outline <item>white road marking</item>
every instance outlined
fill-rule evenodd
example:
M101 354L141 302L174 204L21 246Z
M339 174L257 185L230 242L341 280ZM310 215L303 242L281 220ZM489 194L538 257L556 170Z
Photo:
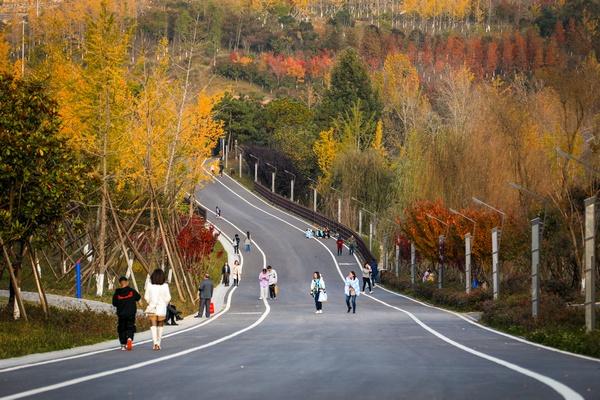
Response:
M397 310L406 314L424 329L447 343L464 351L497 364L534 379L552 388L567 400L584 400L582 396L567 386L551 378L503 360L469 348L445 336L428 326L411 313L398 307L393 306L375 298L367 294L364 295L390 308ZM281 221L303 232L303 229L296 227L290 223L270 213L255 206L226 186L221 181L220 183L241 199L256 209ZM316 241L327 249L330 253L334 263L342 280L346 280L345 279L339 267L343 264L338 264L332 251L327 248L321 241ZM241 185L240 185L250 193L268 205L267 203ZM289 214L285 211L279 210L279 211L292 217L298 221L298 218ZM238 182L232 179L233 182Z
M265 311L257 321L247 327L233 333L211 342L176 353L166 356L154 359L124 367L102 372L81 377L51 385L18 393L0 398L3 400L8 400L19 399L62 388L120 373L137 369L186 355L218 344L235 337L252 329L261 324L270 312L270 307L267 301L263 301L266 307ZM236 288L230 291L225 312L229 309L232 295Z

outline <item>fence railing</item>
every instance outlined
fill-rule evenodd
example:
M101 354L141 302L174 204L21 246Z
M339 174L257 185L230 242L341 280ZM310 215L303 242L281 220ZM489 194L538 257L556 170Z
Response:
M356 239L356 244L355 251L363 263L368 262L370 263L376 260L368 246L358 234L346 226L307 207L297 203L293 202L286 198L276 193L271 192L271 190L257 182L254 182L254 189L259 195L279 207L312 223L317 226L329 228L330 232L334 232L341 236L346 241L352 234Z

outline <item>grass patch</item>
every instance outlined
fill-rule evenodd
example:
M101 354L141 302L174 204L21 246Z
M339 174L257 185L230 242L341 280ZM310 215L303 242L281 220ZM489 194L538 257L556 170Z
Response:
M26 309L29 322L13 319L12 310L7 307L8 299L4 298L0 300L0 348L0 359L18 357L36 353L41 353L72 348L102 342L108 340L117 340L118 336L116 328L117 320L116 315L104 313L96 313L91 311L83 312L75 310L68 310L50 307L49 317L45 320L41 305L33 303L26 302ZM149 329L149 320L139 317L135 323L139 332Z
M526 295L514 295L494 301L485 301L481 322L491 327L524 337L530 341L559 349L590 356L600 358L600 334L598 330L588 333L585 328L585 311L583 307L569 307L564 299L553 294L541 297L539 316L533 319L530 297ZM596 309L596 319L600 318L600 313Z
M0 359L9 358L66 349L118 339L116 313L96 313L91 311L67 310L50 306L50 317L46 320L39 303L26 302L25 306L29 322L13 319L13 310L7 307L8 299L0 297ZM74 297L73 276L68 276L59 281L48 269L43 275L43 282L46 293ZM220 282L222 265L226 258L222 245L217 240L214 250L205 266L216 286ZM197 312L198 304L186 297L185 303L179 296L173 282L170 286L172 301L184 315L189 315ZM95 285L84 285L82 298L111 304L114 290L105 290L103 296L95 296ZM134 263L134 271L139 290L143 298L146 272L140 265ZM21 287L23 291L37 291L31 272L25 268ZM138 332L148 330L150 325L146 318L138 317L136 323ZM191 290L195 299L199 282L192 282ZM142 300L138 305L138 309L143 309L145 305Z
M542 296L538 318L532 318L531 298L529 294L520 294L506 295L495 301L490 290L479 289L473 290L467 295L460 282L448 282L448 288L439 289L437 283L432 282L411 284L409 276L397 277L392 273L386 273L381 275L381 282L390 289L441 307L461 312L476 311L481 312L481 323L507 333L522 337L532 342L574 353L600 358L600 330L589 333L585 330L584 307L569 307L564 297L554 294ZM600 319L600 312L596 309L596 320Z

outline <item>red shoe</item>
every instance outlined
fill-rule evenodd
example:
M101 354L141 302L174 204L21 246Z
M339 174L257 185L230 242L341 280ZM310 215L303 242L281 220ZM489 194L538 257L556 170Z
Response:
M133 340L129 339L128 338L126 347L128 351L131 351L132 349L132 341Z

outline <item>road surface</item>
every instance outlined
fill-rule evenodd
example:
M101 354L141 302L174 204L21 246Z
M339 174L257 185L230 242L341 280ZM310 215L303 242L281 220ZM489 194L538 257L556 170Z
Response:
M0 361L0 398L67 399L81 398L90 399L126 398L145 399L331 399L367 398L380 399L600 399L600 360L578 356L545 348L483 327L463 315L438 309L380 288L357 297L357 314L347 313L343 289L343 278L353 269L360 278L358 261L345 250L343 256L336 256L335 239L305 239L303 233L309 224L270 206L225 175L196 194L198 199L209 211L218 206L222 209L221 219L208 218L229 238L250 231L253 242L249 253L240 245L243 273L240 287L228 287L223 310L207 320L187 317L182 327L163 338L161 351L153 351L151 343L137 340L132 352L120 352L116 341L99 350L83 349L75 356L46 356L44 361L37 360L8 367ZM259 300L258 274L265 265L271 265L278 271L280 291L277 300ZM318 270L323 274L329 297L322 314L315 314L314 302L308 293L312 272Z

